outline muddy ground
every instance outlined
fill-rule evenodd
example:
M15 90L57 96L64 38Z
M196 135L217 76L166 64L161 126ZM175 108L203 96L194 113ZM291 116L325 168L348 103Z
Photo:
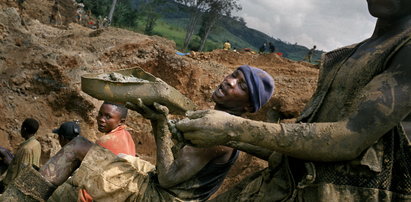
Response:
M193 52L187 56L177 56L174 42L157 36L150 36L112 27L97 31L72 22L74 18L70 0L64 0L65 9L61 10L64 23L57 26L48 24L52 1L48 0L28 0L23 4L26 9L21 13L14 1L0 0L0 94L0 145L15 151L19 143L23 141L19 134L20 126L23 120L28 117L36 118L41 124L37 135L42 144L42 164L60 149L56 137L51 131L65 121L79 120L81 124L82 134L93 141L102 135L97 131L95 118L97 110L102 102L82 92L80 80L81 76L88 73L99 73L128 68L139 67L162 79L192 100L202 109L212 108L214 104L210 101L210 96L214 89L225 76L238 66L245 64L262 68L272 75L276 83L275 95L258 114L247 114L245 117L263 121L278 122L292 122L299 114L315 89L319 69L309 63L292 61L274 54L254 54L247 52L238 52L218 50L203 53ZM137 153L155 164L155 148L150 123L135 112L131 112L126 122L135 141ZM249 174L267 166L266 162L242 153L219 192L222 192Z

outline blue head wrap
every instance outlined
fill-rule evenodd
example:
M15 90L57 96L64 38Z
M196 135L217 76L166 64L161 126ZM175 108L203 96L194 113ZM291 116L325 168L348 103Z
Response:
M251 105L254 107L253 112L258 111L263 105L267 103L273 94L275 86L274 85L274 81L272 77L265 71L258 68L247 66L249 65L242 65L237 69L243 72L248 87Z

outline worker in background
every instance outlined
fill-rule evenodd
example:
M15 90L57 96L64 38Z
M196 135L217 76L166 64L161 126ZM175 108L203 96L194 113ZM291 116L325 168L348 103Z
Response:
M39 127L39 122L32 118L26 118L22 124L20 132L25 141L21 143L18 147L17 151L8 169L7 174L4 180L4 184L7 185L11 183L18 175L21 170L22 170L24 166L29 166L33 165L39 168L40 164L41 150L41 146L39 142L35 137L35 135Z
M228 39L223 45L223 50L230 50L231 49L231 45Z

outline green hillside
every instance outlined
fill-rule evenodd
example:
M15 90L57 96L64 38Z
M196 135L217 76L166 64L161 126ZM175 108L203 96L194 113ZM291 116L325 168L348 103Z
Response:
M158 15L158 18L150 35L158 35L176 41L177 49L181 51L185 35L185 28L189 20L189 15L185 6L178 4L173 1L168 1L164 0L164 3L156 5L156 13L148 13L141 10L142 5L140 0L124 0L118 2L113 18L112 25L133 30L139 32L144 33L147 15ZM300 45L288 43L278 39L275 39L260 31L247 27L246 24L237 18L223 17L217 24L211 33L207 41L204 51L210 51L222 48L222 44L228 39L234 49L241 50L245 48L249 48L257 52L260 46L264 43L272 42L276 48L276 52L281 52L283 56L293 60L299 61L303 59L308 52L309 48ZM94 15L104 16L109 10L111 0L83 0L82 2L86 5L86 9L90 9ZM195 35L189 46L190 50L197 51L200 45L200 37ZM318 61L323 51L315 51L313 57L313 61ZM195 33L196 35L200 27L199 24Z

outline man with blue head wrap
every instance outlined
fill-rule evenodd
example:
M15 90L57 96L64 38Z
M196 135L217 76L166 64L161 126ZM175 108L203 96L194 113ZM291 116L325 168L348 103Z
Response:
M244 75L248 87L250 99L251 105L252 103L253 108L252 112L257 112L264 104L268 102L272 95L274 91L274 81L272 77L266 72L258 68L247 66L249 65L243 65L238 68Z
M258 68L248 66L247 64L239 67L232 73L226 76L222 83L217 88L212 95L212 99L216 104L215 109L228 112L229 114L240 115L246 112L256 112L265 104L269 101L274 91L274 80L268 73Z
M410 201L411 197L411 158L410 141L411 127L403 127L411 124L411 0L366 0L370 14L378 18L372 36L359 43L337 49L323 55L321 63L317 89L296 123L266 123L249 120L213 110L188 113L188 118L177 123L176 127L184 132L184 137L197 146L226 145L231 141L248 144L284 154L285 158L272 161L277 155L270 156L270 167L247 178L237 186L216 198L217 201Z

